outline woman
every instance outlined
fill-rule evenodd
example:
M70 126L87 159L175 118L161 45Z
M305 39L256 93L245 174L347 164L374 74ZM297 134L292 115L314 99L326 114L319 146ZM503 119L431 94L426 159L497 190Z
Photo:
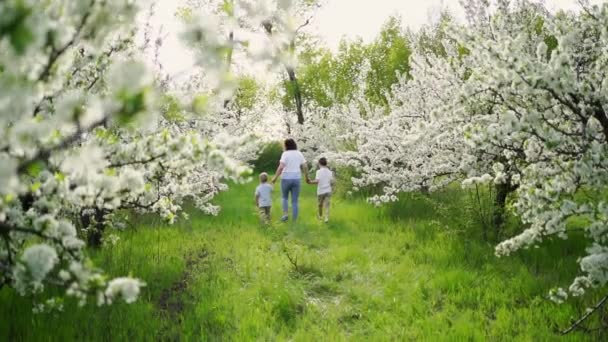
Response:
M291 192L292 212L292 217L293 221L297 221L299 208L298 202L301 185L301 177L303 172L307 182L309 181L307 169L306 161L302 153L298 151L296 142L292 139L286 139L284 143L284 151L281 157L280 162L272 181L274 184L279 176L281 177L281 185L282 201L283 215L281 220L285 222L289 219L288 212L289 207L288 200L289 195Z

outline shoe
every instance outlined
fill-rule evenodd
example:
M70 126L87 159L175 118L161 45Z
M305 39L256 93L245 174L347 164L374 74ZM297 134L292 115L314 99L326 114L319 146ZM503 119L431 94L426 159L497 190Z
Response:
M287 215L283 216L281 218L282 223L283 222L287 222L289 218L288 217Z
M317 214L317 220L321 221L322 220L322 216Z
M324 223L329 223L329 218L325 218L324 221Z

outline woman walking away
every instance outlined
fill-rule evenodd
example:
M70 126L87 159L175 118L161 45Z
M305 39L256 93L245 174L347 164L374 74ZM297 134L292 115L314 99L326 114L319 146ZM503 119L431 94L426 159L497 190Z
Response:
M303 172L307 182L309 181L306 163L306 161L302 153L298 151L296 142L292 139L287 139L284 143L284 151L281 157L280 162L275 175L272 180L273 184L280 175L281 183L282 203L283 215L281 219L284 222L288 220L289 207L288 200L289 194L291 194L292 212L292 220L296 221L298 217L299 205L299 195L301 187L301 177Z

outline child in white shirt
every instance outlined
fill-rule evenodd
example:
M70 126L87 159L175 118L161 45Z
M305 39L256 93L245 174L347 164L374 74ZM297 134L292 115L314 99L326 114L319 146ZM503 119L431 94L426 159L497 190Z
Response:
M256 188L255 193L255 199L256 205L259 210L260 215L262 222L266 224L270 223L270 217L272 202L272 195L273 187L268 182L268 174L264 172L259 175L260 185Z
M323 157L318 160L319 169L316 173L315 179L308 182L310 184L317 184L318 208L318 218L321 219L323 218L325 223L328 223L329 219L330 206L330 202L332 193L332 185L334 181L332 172L327 166L327 159Z

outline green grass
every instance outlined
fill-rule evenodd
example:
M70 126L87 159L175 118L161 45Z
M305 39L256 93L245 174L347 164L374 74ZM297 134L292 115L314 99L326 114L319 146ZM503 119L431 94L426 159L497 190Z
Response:
M141 298L136 304L98 308L91 304L79 309L69 301L63 313L36 315L31 314L32 298L20 298L7 288L0 291L0 341L41 340L144 340L159 339L212 341L217 340L291 340L295 341L396 340L556 340L556 330L567 326L571 319L578 316L598 295L557 305L545 299L550 287L567 284L577 272L576 259L565 255L579 253L585 245L579 241L549 241L543 249L526 251L505 259L495 258L491 244L481 241L479 231L467 225L460 208L464 194L452 189L429 198L419 195L405 196L400 204L376 210L362 200L334 198L331 222L327 225L317 221L314 215L316 200L313 187L306 187L303 195L301 221L295 224L275 223L269 227L260 226L253 203L254 184L235 187L216 200L224 208L218 217L210 218L191 210L191 219L170 227L150 217L142 218L136 229L117 233L122 238L117 245L94 253L91 257L111 275L133 274L148 282ZM578 332L564 338L568 340L594 340L605 336ZM274 222L281 216L277 197L273 211Z

